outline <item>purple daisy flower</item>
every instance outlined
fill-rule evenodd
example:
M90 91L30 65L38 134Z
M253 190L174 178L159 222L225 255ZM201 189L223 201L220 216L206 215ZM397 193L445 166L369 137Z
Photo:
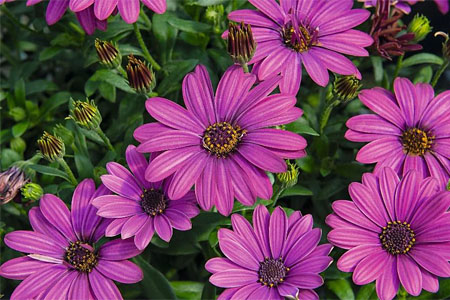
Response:
M253 74L245 73L240 66L232 66L225 72L218 85L216 95L214 96L209 74L204 66L197 66L194 72L187 75L184 79L182 88L186 109L169 100L159 97L147 99L146 107L151 116L159 122L141 125L134 133L134 137L141 143L137 151L148 153L162 151L150 164L145 173L146 180L156 182L174 174L168 188L169 199L178 199L184 196L195 183L195 192L201 209L208 210L215 204L219 212L224 215L229 215L232 210L234 197L244 205L253 205L257 196L263 199L270 199L272 194L272 186L265 171L278 173L286 171L285 159L293 159L305 156L306 139L294 133L269 127L290 123L299 118L303 112L295 106L296 100L294 95L281 94L267 95L275 89L280 80L279 76L272 77L251 89L257 79Z
M33 231L15 231L7 234L4 239L5 244L13 249L28 254L21 257L9 260L0 266L0 275L10 279L23 280L11 295L11 299L90 299L122 299L120 292L112 280L124 283L135 283L143 279L143 274L139 267L126 259L139 255L140 251L135 247L132 239L124 240L119 239L107 242L95 250L95 243L103 237L109 221L96 215L96 208L91 205L90 201L94 198L109 193L105 186L100 186L96 191L93 179L86 179L78 185L74 192L70 211L61 199L51 194L46 194L41 198L39 207L32 208L29 212L29 218Z
M392 167L399 175L404 174L411 169L415 169L422 173L424 177L432 176L438 179L441 184L447 183L450 173L450 91L446 91L435 97L432 85L421 83L414 85L407 78L397 78L394 82L394 89L395 95L388 91L379 87L359 92L359 100L377 114L367 114L355 116L349 119L346 124L349 129L345 135L348 140L358 142L371 142L359 150L356 160L362 163L377 163L374 173L378 172L384 167Z
M166 11L166 0L66 0L69 4L71 11L77 12L81 11L92 5L94 8L94 12L96 17L101 20L105 20L114 12L117 6L118 11L125 22L130 23L135 23L139 17L140 7L140 2L144 3L148 8L156 13L161 14Z
M302 74L302 63L313 81L322 86L326 86L329 80L328 70L343 75L354 75L361 80L361 75L353 63L340 53L357 56L368 56L368 52L363 48L372 44L373 40L368 34L352 29L366 20L370 14L366 9L351 9L353 5L353 0L291 0L281 1L281 6L274 0L249 0L259 11L244 9L231 12L228 17L233 21L251 24L253 35L257 42L256 52L250 64L254 63L253 71L261 81L281 72L283 79L280 84L281 92L296 94L299 90Z
M364 285L376 280L376 289L378 297L382 300L391 300L397 293L400 283L408 293L415 296L419 295L422 289L435 293L439 290L438 277L450 277L450 212L446 212L450 206L450 192L440 190L437 180L431 177L423 179L420 173L412 170L401 180L391 168L383 168L378 177L370 173L363 174L362 183L351 183L348 190L353 201L341 200L335 201L332 206L335 213L328 216L326 222L333 229L328 235L328 240L336 246L349 250L338 260L337 267L344 272L353 272L353 281L359 285Z
M217 300L234 299L252 299L281 300L285 297L297 297L294 299L319 299L317 294L313 290L323 284L323 280L319 273L324 271L332 262L332 258L328 256L333 247L329 243L318 246L321 236L321 230L317 228L312 229L313 220L311 215L302 216L300 212L295 212L288 218L282 207L277 207L271 216L265 206L259 204L253 213L253 226L241 215L233 214L231 218L233 230L221 228L218 233L219 246L226 258L211 258L204 267L213 274L209 280L212 284L226 289Z
M134 242L138 249L142 250L149 244L155 231L164 241L169 242L173 233L173 228L184 231L191 229L190 219L198 215L199 210L196 204L195 195L193 190L174 202L167 194L168 186L170 182L170 178L157 182L152 183L146 180L144 175L149 164L143 154L137 152L135 146L129 145L126 151L126 159L132 174L124 167L112 161L105 166L110 174L101 176L101 180L106 187L118 195L103 195L93 199L92 204L99 209L97 215L113 220L106 229L106 236L108 237L120 234L123 240L134 236Z

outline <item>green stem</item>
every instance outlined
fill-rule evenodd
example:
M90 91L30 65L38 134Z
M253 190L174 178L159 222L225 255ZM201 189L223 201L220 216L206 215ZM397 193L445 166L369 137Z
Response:
M57 159L58 163L63 167L65 171L68 175L71 183L76 186L78 183L78 182L75 177L73 173L68 165L65 161L63 157Z
M142 36L138 27L137 22L136 22L132 24L134 25L133 26L136 37L141 48L145 57L151 64L156 71L158 71L162 68L161 67L155 60L151 55L148 50L148 49L145 44Z
M404 54L403 54L398 58L396 68L394 73L393 80L395 80L395 77L396 79L402 67L403 60L404 56Z
M109 139L104 133L100 127L97 127L97 129L95 131L100 137L106 145L108 148L110 150L114 152L115 152L115 150L111 143Z
M146 95L150 98L159 96L158 95L158 93L154 92L151 92Z
M126 71L125 71L121 65L120 64L117 68L118 71L122 74L125 79L129 78L127 76L127 75Z
M272 207L275 207L279 198L285 189L283 186L283 184L275 186L277 187L275 192L272 197L272 202L273 200Z
M141 9L140 11L140 15L144 21L145 25L146 25L148 30L150 30L152 26L152 24L150 20L146 14L144 9Z
M245 73L249 73L249 69L247 63L243 63L245 64L242 64L242 67Z
M434 88L440 77L447 67L448 67L450 60L448 59L442 63L440 67L436 72L433 78L431 83Z
M320 121L320 132L322 135L324 128L325 128L327 124L332 111L335 107L339 105L340 101L338 100L333 100L335 101L330 101L325 108L321 116Z

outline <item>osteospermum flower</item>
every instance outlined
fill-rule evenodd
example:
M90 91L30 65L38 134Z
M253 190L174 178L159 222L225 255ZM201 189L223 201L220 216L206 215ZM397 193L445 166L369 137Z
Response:
M56 196L49 194L43 195L40 201L40 206L32 208L29 212L29 218L33 231L15 231L7 234L4 238L5 244L13 249L28 255L12 259L0 266L0 275L10 279L23 280L11 295L11 299L122 299L120 292L112 280L124 283L135 283L143 279L143 274L139 267L127 259L139 254L139 250L135 247L132 239L124 240L119 239L107 242L96 249L95 244L103 237L109 221L96 215L96 208L89 203L94 198L109 193L105 186L100 186L96 191L94 181L90 179L86 179L78 185L74 192L70 212L65 204Z
M370 14L366 9L352 9L353 0L335 0L331 1L319 0L303 0L281 1L281 6L274 0L249 0L259 11L245 9L231 12L228 16L230 20L251 24L254 37L257 42L256 52L250 63L254 63L252 72L257 74L261 81L281 72L283 76L280 86L282 92L296 94L300 85L302 74L302 63L313 81L322 86L326 86L329 80L328 70L343 75L355 75L361 80L361 75L353 63L340 53L358 56L368 56L368 52L363 48L372 44L372 38L365 33L351 29L364 22Z
M375 172L379 172L384 166L392 167L399 174L404 174L411 169L416 169L424 175L436 177L443 185L448 181L450 174L450 129L449 125L450 119L450 91L445 91L435 97L432 85L420 83L413 85L407 78L397 78L394 82L394 94L382 88L375 88L361 91L359 95L360 101L375 113L356 116L349 119L346 124L349 129L344 136L349 140L359 142L371 142L359 150L356 160L362 163L376 163Z
M75 12L81 11L92 5L94 13L97 19L103 20L107 19L114 11L117 7L119 13L125 22L130 23L136 22L139 16L140 8L140 1L144 4L150 9L156 13L161 14L166 11L166 0L96 0L66 0L69 4L71 10Z
M237 214L231 215L233 230L221 228L218 233L219 246L226 258L213 258L206 263L205 268L213 274L209 279L211 283L219 287L225 288L224 292L219 296L218 300L231 299L250 299L281 300L285 297L293 297L297 299L319 299L317 294L313 290L323 284L323 280L319 273L324 271L333 261L328 255L333 247L328 244L318 246L322 232L319 228L312 229L313 221L311 215L302 216L300 212L295 212L288 218L282 208L277 207L271 216L266 207L260 205L254 210L253 221L253 228L245 218Z
M446 211L450 206L450 192L441 190L436 179L429 177L424 180L419 172L412 170L401 180L391 168L384 168L377 177L369 172L363 175L362 183L352 183L349 187L349 192L353 201L339 200L333 203L334 213L328 216L326 221L333 229L328 235L328 240L336 246L348 250L338 261L337 265L340 270L346 272L353 272L353 281L359 285L364 285L376 280L376 290L380 300L391 300L397 293L400 283L408 293L415 296L419 295L422 289L435 293L439 290L438 277L450 277L450 213Z
M136 129L134 136L141 144L138 148L138 152L164 152L151 162L146 171L145 178L153 183L174 174L168 187L168 197L175 200L183 197L195 183L195 193L202 209L208 210L215 204L220 214L227 215L232 211L234 197L244 205L253 205L257 196L264 199L270 199L272 192L272 186L265 171L278 173L287 171L284 158L294 159L305 155L306 140L300 136L291 132L267 127L289 123L299 118L302 113L301 109L295 107L296 99L294 95L278 94L267 96L277 85L280 80L279 76L274 77L251 89L256 80L254 75L243 72L240 66L232 66L226 71L219 83L215 97L207 70L204 66L197 66L194 72L187 75L184 79L182 88L186 109L169 100L159 97L147 99L146 107L151 116L160 122L147 124Z
M129 145L126 151L126 159L132 174L125 168L117 163L113 162L108 163L106 167L110 175L101 175L101 180L106 187L118 195L104 195L94 199L91 203L99 209L97 214L103 217L114 219L106 229L106 237L120 234L123 240L134 236L134 242L138 249L144 249L149 243L155 231L164 240L168 242L172 238L173 228L184 231L191 229L190 219L196 216L200 212L196 205L194 191L189 192L179 200L173 201L166 195L170 179L152 183L148 182L144 177L148 164L143 154L137 152L135 146Z

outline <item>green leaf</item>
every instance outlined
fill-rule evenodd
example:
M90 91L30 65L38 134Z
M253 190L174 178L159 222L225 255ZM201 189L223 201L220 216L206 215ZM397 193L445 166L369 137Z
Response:
M45 61L50 59L57 55L62 49L61 47L57 46L53 46L46 48L39 53L39 61Z
M431 66L429 65L428 65L424 67L420 69L420 70L416 75L413 81L415 84L420 82L425 83L430 83L431 80L433 75L433 71Z
M109 84L118 88L126 92L134 94L135 93L133 89L129 87L128 83L127 83L126 79L125 79L111 70L107 69L99 69L101 70L97 70L94 74L90 79L90 80L97 81L101 81L109 83Z
M198 22L189 20L180 19L180 18L173 17L168 20L169 24L178 29L182 31L193 33L207 32L211 30L212 29L211 25Z
M173 281L169 283L172 285L172 286L174 290L177 297L181 299L190 299L188 300L200 299L204 284L199 282L189 281Z
M14 88L14 93L15 99L17 102L18 106L24 107L25 103L26 96L25 83L23 79L24 78L22 78L17 81L16 82Z
M99 90L102 97L113 103L115 102L116 98L116 88L110 84L106 82L102 82L99 86Z
M309 196L313 195L312 191L309 189L305 187L299 185L295 185L295 186L288 188L282 192L281 197L294 196Z
M335 280L327 281L326 284L329 290L333 291L340 300L354 300L355 298L353 291L349 282L345 279L337 279L339 280Z
M94 167L89 157L84 155L80 153L75 153L74 157L75 163L78 173L81 178L85 178L92 177L93 173L93 169Z
M175 44L178 31L175 27L171 26L167 21L171 18L176 17L172 14L167 12L164 14L154 14L152 18L152 29L153 33L157 40L157 45L159 49L159 53L161 58L161 63L164 65L171 59L173 48Z
M375 285L372 283L371 283L361 287L358 292L356 298L356 300L369 300L374 292L375 290Z
M159 271L152 266L139 255L132 260L140 266L144 274L143 280L139 283L144 291L147 298L150 299L163 299L165 300L176 299L175 293L169 282L160 271Z
M443 59L440 57L436 55L429 53L421 53L414 55L404 60L402 66L406 68L414 65L426 63L433 64L441 65L443 63Z
M193 4L201 6L209 6L214 5L221 4L227 1L228 0L196 0L198 1L193 1L189 2L189 4Z
M174 61L164 67L170 74L165 78L158 84L157 91L160 96L164 96L171 92L171 91L179 89L181 86L181 81L184 76L189 72L193 70L193 68L197 65L198 61L197 59L191 59L187 60L179 61Z
M59 177L65 179L66 181L70 181L66 173L65 172L55 168L41 165L33 164L35 165L30 165L29 167L39 173L47 175Z
M20 137L27 129L29 125L29 123L28 121L24 121L19 123L18 123L13 126L12 129L12 133L13 137Z
M370 56L373 67L375 80L377 82L381 82L381 81L383 78L383 69L382 58L378 56Z
M293 132L301 134L306 134L315 136L319 136L320 134L313 129L313 128L309 126L309 124L307 120L303 118L299 118L299 119L291 123L286 125L286 129Z
M204 286L203 291L201 297L202 300L212 300L216 299L216 287L209 282L206 282Z

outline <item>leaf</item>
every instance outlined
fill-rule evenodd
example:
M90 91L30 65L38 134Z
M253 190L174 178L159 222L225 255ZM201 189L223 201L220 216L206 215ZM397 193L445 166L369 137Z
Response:
M33 164L35 165L30 165L29 167L39 173L47 175L59 177L65 179L66 181L70 181L68 176L65 172L55 168L41 165Z
M436 55L429 53L421 53L414 55L404 60L402 66L406 68L414 65L426 63L433 64L441 65L443 63L443 59L440 57Z
M91 161L89 157L84 155L80 153L75 153L74 157L75 163L79 176L82 178L92 177L93 171L94 166L93 166Z
M356 298L356 300L369 300L374 292L375 290L375 285L372 283L371 283L361 287L358 292Z
M382 58L378 56L371 56L371 61L373 66L375 81L380 83L383 78L383 69Z
M139 283L142 287L145 292L146 297L149 299L163 299L165 300L176 299L175 293L169 282L162 273L153 267L146 261L140 256L138 256L132 259L134 262L140 266L144 274L143 280Z
M187 4L203 6L206 6L204 7L208 6L220 4L226 2L226 0L198 0L196 1L192 1Z
M53 46L46 48L39 53L39 61L45 61L50 59L57 55L62 49L61 47L57 46Z
M315 136L319 136L320 134L313 129L313 128L309 126L309 124L307 120L303 118L299 118L299 119L291 123L286 125L286 130L301 134L306 134Z
M355 299L353 291L349 282L345 279L339 279L337 280L327 281L326 283L327 287L337 295L340 300L353 300Z
M184 76L189 72L193 70L193 68L197 65L198 61L197 59L188 59L190 60L177 61L173 61L170 65L166 65L166 69L169 71L169 75L161 81L158 85L157 91L160 96L164 96L175 89L175 90L181 87L181 81Z
M207 32L211 30L212 29L211 25L198 22L189 20L180 19L180 18L173 17L168 20L169 24L178 29L182 31L193 33Z
M282 192L281 197L294 196L309 196L313 195L312 191L309 189L305 187L299 185L295 185L295 186L288 188Z
M99 88L98 88L102 97L113 103L115 102L116 98L116 88L110 84L106 82L102 82L99 86Z
M171 282L170 283L174 290L177 297L181 299L200 299L204 284L199 282L189 281L173 281Z
M129 87L129 86L126 80L122 77L111 70L107 69L100 69L95 72L93 76L91 76L90 80L97 81L101 81L109 83L109 84L118 88L126 92L134 94L135 93L133 89Z
M216 287L209 282L206 282L203 289L201 297L202 300L212 300L216 299Z
M18 106L20 106L24 107L26 96L25 83L22 77L15 83L14 88L14 93L15 99L17 102Z
M174 27L169 24L167 21L176 16L167 12L164 14L154 14L152 18L152 31L158 42L159 53L161 58L161 62L164 66L171 58L172 54L178 32L178 30Z
M13 137L20 137L27 129L29 125L29 123L28 121L24 121L19 123L18 123L13 126L12 129L12 133Z
M426 65L428 66L423 67L416 75L413 81L415 84L420 82L423 83L430 83L431 80L433 75L433 71L431 66L430 65Z

